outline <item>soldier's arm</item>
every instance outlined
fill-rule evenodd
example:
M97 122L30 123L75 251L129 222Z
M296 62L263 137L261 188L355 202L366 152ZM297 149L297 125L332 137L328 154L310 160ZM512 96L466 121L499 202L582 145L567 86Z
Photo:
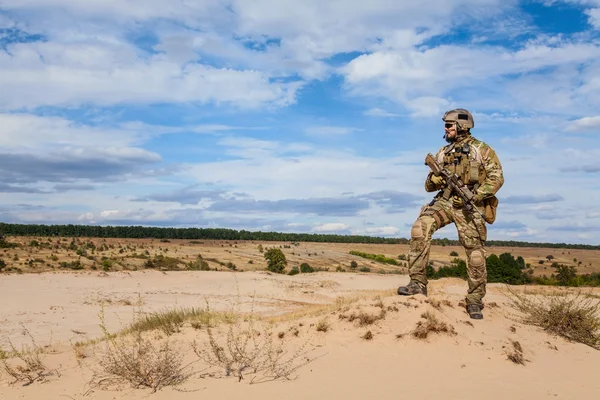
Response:
M494 150L488 146L482 153L483 162L486 173L486 178L482 183L477 190L477 196L481 199L494 196L503 185L504 181L502 166L498 157Z
M432 174L433 176L433 171L430 170L425 181L425 190L428 192L432 192L440 190L445 186L442 184L437 184L439 185L434 184L431 180ZM435 158L438 162L439 163L441 164L440 159L440 152L444 149L442 148L436 153Z

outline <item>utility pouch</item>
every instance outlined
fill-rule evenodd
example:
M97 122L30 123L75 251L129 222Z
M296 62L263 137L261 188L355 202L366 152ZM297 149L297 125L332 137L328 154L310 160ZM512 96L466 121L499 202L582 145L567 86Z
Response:
M493 224L496 218L496 214L498 205L498 200L496 196L492 196L485 199L484 198L483 204L485 209L484 210L484 219L487 223L492 224Z

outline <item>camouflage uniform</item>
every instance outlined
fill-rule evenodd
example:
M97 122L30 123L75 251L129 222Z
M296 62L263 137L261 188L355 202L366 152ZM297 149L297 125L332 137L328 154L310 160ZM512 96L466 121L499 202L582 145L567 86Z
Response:
M412 226L409 257L409 272L411 279L427 287L426 267L429 259L432 235L439 229L453 222L456 226L460 242L466 250L467 257L468 287L467 304L476 304L482 307L482 299L485 295L487 278L485 242L487 238L486 220L475 210L470 212L462 208L454 208L452 200L452 193L441 184L436 186L431 180L433 172L429 172L424 186L427 192L440 191L435 197L433 202L423 207L418 218ZM483 142L473 137L469 134L459 136L457 141L441 148L435 156L437 162L444 168L462 178L463 182L475 193L475 204L483 214L486 204L497 205L496 193L504 183L504 179L501 164L494 150ZM495 206L493 218L485 218L491 224L495 218ZM490 210L488 205L488 216Z

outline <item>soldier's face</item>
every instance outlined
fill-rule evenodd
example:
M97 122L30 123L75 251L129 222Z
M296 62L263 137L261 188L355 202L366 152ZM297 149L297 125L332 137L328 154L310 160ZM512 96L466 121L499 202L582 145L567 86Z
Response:
M456 139L457 134L456 127L454 123L445 123L444 127L446 138L448 141L452 141Z

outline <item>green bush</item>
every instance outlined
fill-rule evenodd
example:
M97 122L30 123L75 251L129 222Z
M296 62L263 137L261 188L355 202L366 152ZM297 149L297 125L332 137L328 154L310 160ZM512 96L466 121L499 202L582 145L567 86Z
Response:
M294 266L288 273L288 275L295 275L300 273L300 272L297 266Z
M303 273L311 273L315 272L313 268L307 263L302 263L300 266L300 271Z
M456 251L452 251L451 253L450 251L450 256L454 257L458 257L459 255Z
M284 254L280 249L274 248L270 248L264 253L264 257L267 262L267 270L276 273L285 273L285 268L287 264L286 258Z

